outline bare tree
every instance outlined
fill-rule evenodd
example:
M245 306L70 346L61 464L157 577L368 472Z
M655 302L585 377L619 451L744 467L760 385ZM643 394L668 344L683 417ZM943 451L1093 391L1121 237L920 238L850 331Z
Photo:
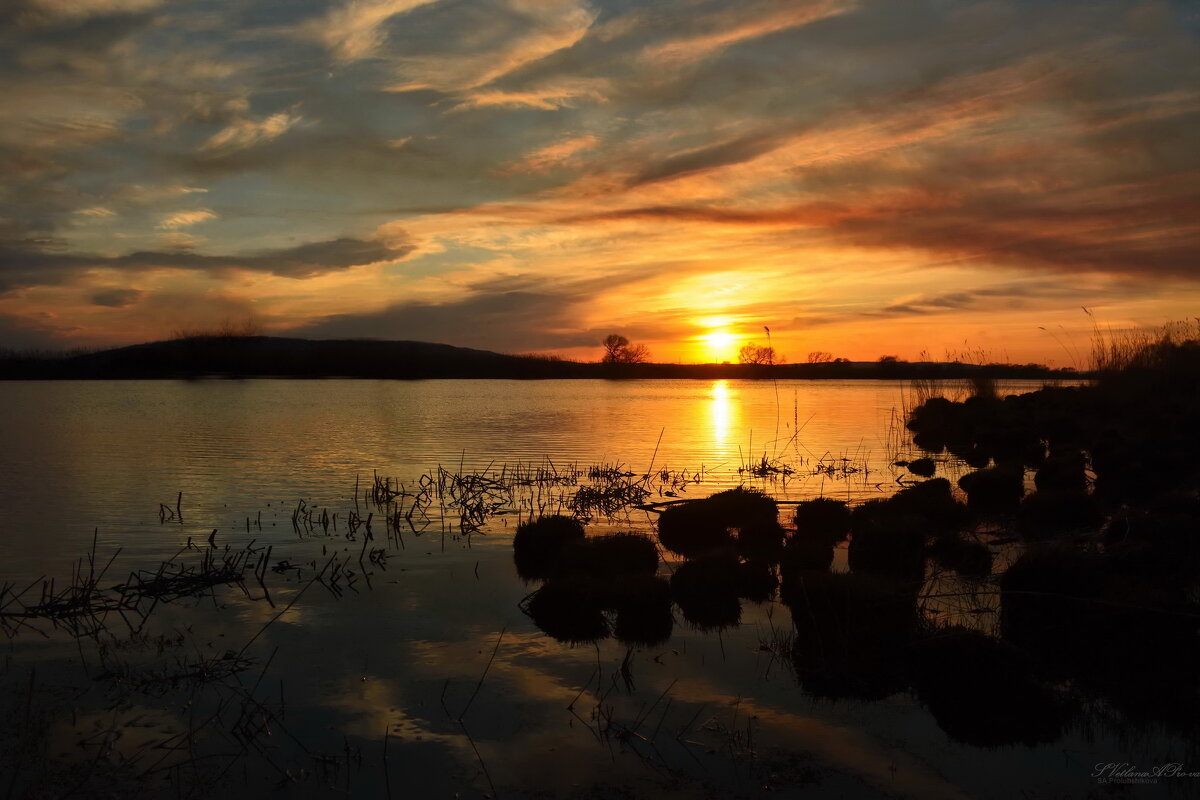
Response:
M831 353L824 351L811 351L807 357L807 363L812 364L824 364L833 362L834 359Z
M649 358L648 348L643 344L633 344L624 336L617 334L610 334L603 340L602 345L604 352L602 363L645 363Z
M777 354L773 346L763 346L750 342L740 348L738 356L739 363L746 364L773 365L782 361L783 357Z

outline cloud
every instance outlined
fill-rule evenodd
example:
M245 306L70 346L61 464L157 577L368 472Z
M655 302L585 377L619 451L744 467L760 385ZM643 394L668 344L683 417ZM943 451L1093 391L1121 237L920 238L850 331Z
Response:
M143 296L143 292L136 289L126 288L110 288L95 292L91 296L91 302L98 306L114 308L123 308L134 304Z
M628 185L634 187L644 184L670 179L740 163L753 159L782 145L789 137L786 132L774 130L739 136L730 140L687 150L681 153L671 155L644 167L628 181Z
M9 314L0 314L0 350L29 351L52 351L61 349L62 343L60 336L71 332L70 326L57 325L53 320L35 318L27 315Z
M530 173L543 173L555 169L574 168L582 162L581 154L594 150L600 141L592 134L565 137L529 153L519 160L511 163L503 168L503 173L508 174L525 172Z
M1088 305L1120 299L1128 299L1153 295L1159 290L1142 282L1110 277L1081 284L1065 284L1059 281L1025 280L934 294L912 295L879 308L860 311L859 316L871 318L914 317L950 314L966 311L974 314L996 312L1006 313L1021 308L1045 308L1082 302Z
M381 338L445 342L502 352L521 352L541 348L585 346L595 344L598 338L573 326L573 311L580 299L557 294L522 291L481 292L459 300L438 304L400 302L376 312L338 315L292 330L290 334L310 338Z
M699 223L710 225L730 225L740 227L771 226L793 227L804 226L829 226L852 215L853 210L831 203L814 203L803 205L775 208L750 208L686 205L634 206L561 217L557 221L563 224L581 224L611 222L630 220L659 220L664 222Z
M396 38L396 53L388 60L398 77L387 89L398 92L431 90L446 94L462 94L467 105L481 104L471 93L526 65L535 63L554 53L570 48L584 37L595 18L595 12L579 0L491 0L477 4L443 2L428 9L429 24L442 32L443 38L433 48L421 37L405 31L406 38Z
M499 88L480 88L465 92L459 102L454 106L454 110L459 111L475 108L528 108L551 111L574 107L583 101L604 102L610 89L610 83L603 79L569 79L528 86L519 90L511 90Z
M348 0L331 8L324 16L301 23L294 30L300 37L321 42L341 61L352 61L372 56L386 40L385 23L392 18L438 0Z
M763 14L746 13L744 9L733 8L701 17L703 29L687 32L646 47L640 56L660 69L700 61L725 48L805 25L846 11L855 5L851 2L815 2L777 4L776 8L767 8Z
M258 120L247 118L237 119L208 139L200 148L200 152L219 156L251 148L262 143L271 141L281 136L301 121L302 117L290 111L283 111Z
M0 244L0 293L20 287L60 284L87 271L100 269L131 270L171 269L216 271L235 270L257 271L294 279L302 279L361 266L404 259L414 248L411 244L399 241L394 234L390 243L346 237L285 248L240 254L212 255L179 250L169 251L139 251L117 256L102 256L59 252L46 248L44 243L29 241Z
M87 208L79 209L76 213L81 216L93 219L98 219L109 218L117 216L116 212L104 206L92 206Z
M184 227L188 227L217 218L216 214L210 209L196 209L196 210L173 212L163 216L157 227L162 230L174 231Z
M161 0L72 0L68 3L57 0L34 0L31 4L33 9L51 18L76 20L90 17L137 13L153 9L161 4Z
M208 241L206 237L179 231L174 231L164 234L158 237L159 244L163 247L178 251L187 251L197 249Z

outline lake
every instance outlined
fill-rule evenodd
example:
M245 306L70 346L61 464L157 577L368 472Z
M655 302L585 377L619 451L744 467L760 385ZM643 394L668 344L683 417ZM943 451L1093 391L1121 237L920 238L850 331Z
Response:
M793 617L775 594L763 602L740 601L740 625L698 627L673 611L667 639L634 645L611 636L575 645L545 635L523 610L537 585L522 581L513 567L512 534L519 523L542 514L577 512L591 533L654 533L658 504L745 485L763 489L785 504L822 496L856 502L888 496L915 477L894 462L919 456L903 429L907 387L888 381L516 381L200 380L105 382L1 382L0 573L7 624L4 711L19 723L3 734L5 785L55 796L71 792L158 796L301 797L549 797L1017 797L1083 797L1102 788L1092 776L1097 763L1186 764L1196 745L1152 724L1133 728L1103 712L1078 715L1051 741L980 748L949 736L919 700L903 690L875 699L821 697L802 689L788 654ZM994 587L983 581L922 606L927 614L989 631L995 619ZM592 503L615 487L638 488L637 502ZM1166 796L1196 781L1126 788ZM955 479L965 466L943 455L937 473ZM658 573L670 577L682 560L668 554ZM205 582L224 568L242 580ZM1041 384L1012 382L1003 391L1033 390ZM831 568L845 571L844 544Z

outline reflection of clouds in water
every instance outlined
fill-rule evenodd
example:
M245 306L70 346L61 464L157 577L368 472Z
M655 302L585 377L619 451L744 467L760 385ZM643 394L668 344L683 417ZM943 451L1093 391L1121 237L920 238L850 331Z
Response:
M408 713L404 708L402 690L393 679L370 675L360 677L344 676L336 689L319 698L329 708L346 713L352 717L341 726L342 732L371 740L381 738L385 730L397 737L441 742L457 746L462 738L459 734L435 730L446 725Z
M100 753L107 747L112 747L109 756L125 760L145 755L148 750L152 752L162 740L188 728L188 721L173 710L142 705L130 705L91 713L75 713L71 719L57 720L49 725L47 736L47 752L67 753L73 751L82 752L84 741L92 745L101 745ZM177 760L183 761L187 756L180 753Z
M503 684L506 692L516 693L515 701L523 700L552 702L569 701L578 694L580 687L542 667L572 665L594 658L594 652L580 648L569 650L540 633L506 633L485 680L485 688L490 682L493 687ZM495 645L499 631L483 633L476 639L451 644L432 641L415 641L410 643L414 663L421 663L424 672L431 678L441 677L456 682L477 680L487 666L487 659Z
M739 721L753 718L757 739L761 732L773 734L762 741L787 743L787 749L813 756L824 765L843 773L850 774L883 791L905 797L918 797L933 800L961 800L969 796L917 758L902 750L879 741L858 729L790 712L742 695L735 696L724 692L703 678L692 676L671 689L674 697L686 696L687 702L717 709L737 707Z
M668 691L675 708L670 717L685 720L704 707L726 719L723 711L739 706L738 720L755 717L756 738L762 733L764 742L787 742L787 749L815 757L819 764L860 780L879 790L905 796L956 799L966 795L912 756L851 727L789 711L769 702L725 690L711 682L702 663L675 661L676 670L656 675L647 653L635 663L634 675L646 681L631 697L608 697L617 707L613 718L630 722L638 716L638 704L666 690L671 679L677 681ZM569 723L567 706L578 697L576 708L586 720L594 702L596 652L589 648L567 648L540 634L506 634L483 686L492 698L503 697L506 711L528 702L549 704L560 713L538 714L523 710L526 720L541 720L502 747L494 745L497 757L505 759L504 766L493 771L520 775L523 753L567 752L574 746L585 747L594 740L565 735L564 727L581 726L580 722ZM434 641L412 642L414 660L429 677L445 677L451 679L450 708L458 711L485 667L498 631L451 645ZM590 770L591 759L566 759L574 766L561 776L546 773L546 761L538 755L538 771L547 780L581 781ZM615 674L620 661L617 648L603 658L604 684ZM593 691L579 693L586 681ZM566 669L576 674L573 679L561 674Z
M543 666L557 655L574 664L594 657L587 649L568 651L539 634L506 634L490 668L486 667L500 631L481 631L467 640L452 642L419 640L402 643L408 673L397 680L370 675L360 678L342 678L334 689L314 697L315 702L350 716L339 727L343 733L377 742L387 730L397 751L415 742L445 746L459 766L475 764L481 755L498 785L523 785L531 774L539 774L538 786L550 783L565 792L582 779L601 783L608 772L604 761L593 764L594 759L565 759L552 767L543 759L546 752L595 747L595 741L581 729L572 733L567 706L579 693L579 687L544 669L514 662L528 658ZM441 700L427 692L413 692L409 685L434 686L445 681L446 691ZM479 695L473 701L469 700L484 669L488 669ZM525 754L536 754L537 768L522 765ZM465 728L459 728L455 719L468 705L472 703L464 718ZM514 717L522 721L515 730L511 725ZM539 706L536 710L521 707L529 703ZM478 786L483 778L477 773L474 779Z

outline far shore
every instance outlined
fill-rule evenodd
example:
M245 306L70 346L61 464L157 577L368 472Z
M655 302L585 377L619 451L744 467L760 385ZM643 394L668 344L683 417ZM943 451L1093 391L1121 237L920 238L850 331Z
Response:
M407 379L853 379L940 380L996 380L1011 379L1078 380L1089 375L1072 369L1054 369L1038 364L972 364L957 362L910 362L899 360L860 362L839 359L822 363L770 364L713 363L709 364L617 363L580 362L533 356L518 356L424 342L365 340L310 340L255 336L247 337L199 337L151 343L94 352L70 354L37 353L0 355L0 380L100 380L129 379L270 378L312 379L337 378Z

